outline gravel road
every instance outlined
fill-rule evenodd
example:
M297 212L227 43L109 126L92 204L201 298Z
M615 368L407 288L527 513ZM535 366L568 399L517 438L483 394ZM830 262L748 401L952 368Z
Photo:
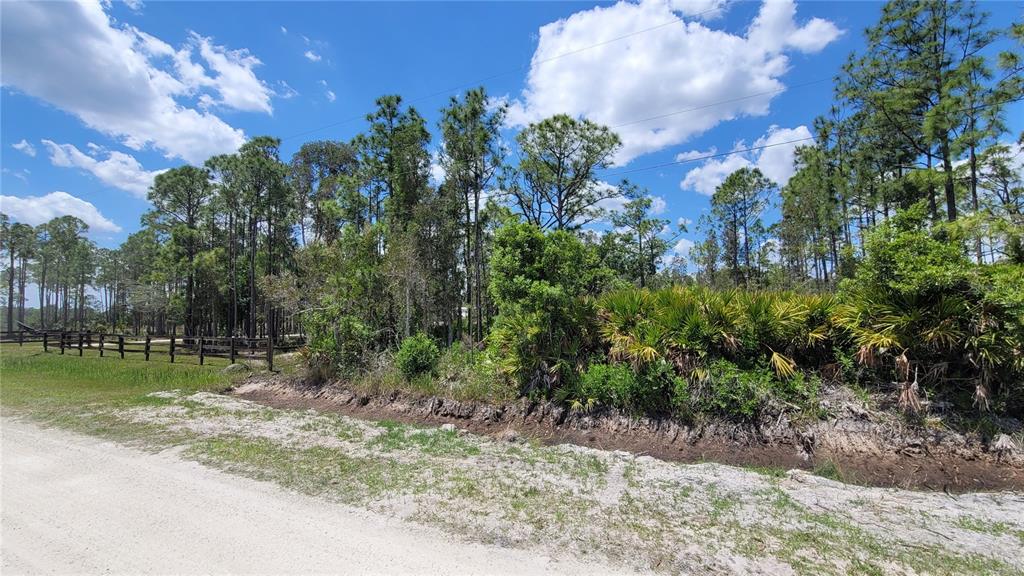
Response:
M281 490L270 484L221 473L166 453L153 455L103 441L5 418L0 424L2 456L0 479L0 569L4 574L95 573L137 574L236 573L384 573L451 574L593 573L622 572L618 568L547 558L530 552L460 542L437 531Z

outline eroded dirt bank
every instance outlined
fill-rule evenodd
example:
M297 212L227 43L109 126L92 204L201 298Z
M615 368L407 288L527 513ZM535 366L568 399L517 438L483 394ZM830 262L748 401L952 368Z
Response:
M784 414L756 425L716 422L691 425L672 420L628 417L616 412L575 413L559 405L522 400L499 406L476 402L463 402L432 396L427 397L398 391L383 395L366 395L337 384L312 386L297 378L254 376L231 391L236 396L279 408L310 408L364 418L397 420L409 423L449 425L500 438L533 437L546 444L569 443L609 450L623 450L674 461L690 462L711 461L732 465L811 469L832 465L843 479L860 484L959 492L990 490L1024 490L1024 456L1018 443L1006 435L1000 442L984 442L979 436L911 428L889 414L871 412L848 401L833 402L831 418L811 423L794 423Z

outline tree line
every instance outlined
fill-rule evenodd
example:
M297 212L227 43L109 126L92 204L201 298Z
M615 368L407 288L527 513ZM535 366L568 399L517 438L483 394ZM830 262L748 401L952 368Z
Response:
M884 5L879 23L867 29L865 51L851 55L837 78L834 106L813 122L815 144L797 149L795 175L780 189L756 170L742 170L728 178L714 193L711 213L700 223L705 235L694 254L698 277L711 285L777 286L784 277L812 281L816 289L834 288L864 256L865 235L893 215L920 202L926 204L930 222L967 220L975 262L991 262L1019 254L1022 217L1020 137L1008 134L1006 114L1009 105L1024 99L1020 46L1024 39L1024 24L1015 23L1005 30L993 27L974 2L929 2L894 0ZM782 216L769 226L761 221L767 207L774 201ZM994 45L999 38L1008 39L1015 47L994 54ZM768 267L769 258L782 266ZM1016 138L1016 150L1007 144Z
M331 373L371 370L411 338L488 351L490 366L527 390L554 391L567 382L582 383L588 366L673 358L664 374L704 374L709 355L730 356L737 348L723 340L694 357L663 338L634 350L625 343L646 341L636 327L680 326L681 319L645 323L635 314L609 321L647 297L594 298L646 288L671 303L670 286L830 293L865 306L865 314L832 314L831 301L805 306L846 326L843 346L855 346L861 356L892 352L895 335L854 326L882 303L910 310L970 299L1000 283L984 267L1001 270L1024 263L1024 183L1006 125L1006 109L1024 93L1020 52L1024 25L994 28L973 3L893 0L885 5L862 53L852 54L837 80L834 106L814 122L815 142L797 149L794 176L781 188L754 167L737 170L719 185L697 227L702 236L685 260L666 256L681 232L654 213L651 192L625 180L612 186L599 178L622 144L615 132L590 120L559 115L531 124L515 135L515 155L502 137L506 109L479 88L449 99L433 134L424 118L396 94L378 98L363 133L348 141L306 141L291 158L282 158L279 139L261 135L235 152L161 173L154 181L142 227L116 249L99 249L85 238L86 225L69 215L35 227L2 220L8 330L19 320L45 328L130 330L161 334L258 336L308 332L310 365ZM797 365L758 329L746 355L751 368L769 361L777 377L791 377ZM901 382L909 386L909 367L927 357L945 359L953 348L910 353L915 331L905 327L895 365ZM761 320L798 300L752 298L740 314L730 297L716 305L726 314ZM968 253L987 284L937 271L940 252L947 265ZM976 365L1019 359L1021 345L1011 338L981 352ZM707 315L714 292L701 292L685 300ZM939 280L905 276L904 262L916 262ZM946 343L988 329L972 321ZM28 284L40 287L34 311L25 299ZM810 355L835 365L841 356L817 351ZM1007 38L1015 47L994 55L993 44ZM432 162L444 169L440 182L431 180ZM1017 305L1013 289L997 305ZM827 338L809 327L807 338ZM592 378L622 377L613 370Z

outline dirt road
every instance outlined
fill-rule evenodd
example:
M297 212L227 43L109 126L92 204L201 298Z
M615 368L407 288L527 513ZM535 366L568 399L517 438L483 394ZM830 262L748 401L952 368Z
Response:
M273 485L224 474L167 454L148 454L106 442L7 419L2 420L2 494L0 498L0 569L4 574L79 573L183 574L188 573L407 573L428 574L589 573L613 571L609 567L554 560L530 552L458 542L440 532L288 492Z

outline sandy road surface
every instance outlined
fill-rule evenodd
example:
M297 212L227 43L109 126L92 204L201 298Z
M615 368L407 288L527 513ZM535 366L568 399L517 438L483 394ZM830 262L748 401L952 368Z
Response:
M3 574L40 573L273 573L407 573L428 574L597 573L621 570L569 561L555 561L530 552L457 542L435 531L287 492L269 484L217 472L167 454L151 455L102 441L6 419L2 420L2 466L0 490L0 570Z

